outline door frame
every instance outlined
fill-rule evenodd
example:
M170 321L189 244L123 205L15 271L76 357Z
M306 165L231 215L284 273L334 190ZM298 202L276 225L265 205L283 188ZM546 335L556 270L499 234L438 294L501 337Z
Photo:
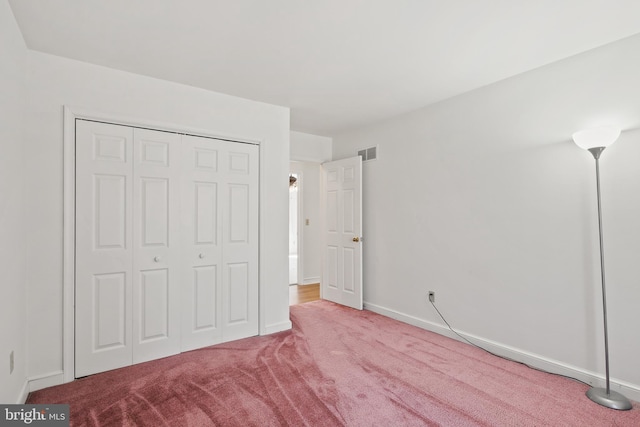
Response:
M264 159L264 145L262 140L250 139L235 135L224 135L208 129L199 129L177 124L119 115L65 105L63 109L63 313L62 337L63 345L63 383L75 381L75 241L75 160L75 120L82 119L156 130L218 139L232 142L252 144L259 146L258 225L258 318L259 335L267 333L265 325L265 288L260 284L264 283L263 272L260 267L263 251L260 236L264 217L262 199L264 180L264 168L260 167Z

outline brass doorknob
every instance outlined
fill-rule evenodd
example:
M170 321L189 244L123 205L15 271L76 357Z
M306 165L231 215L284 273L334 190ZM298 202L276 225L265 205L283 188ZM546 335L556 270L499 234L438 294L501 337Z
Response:
M354 242L359 242L360 240L360 238L359 237L355 237L351 240Z

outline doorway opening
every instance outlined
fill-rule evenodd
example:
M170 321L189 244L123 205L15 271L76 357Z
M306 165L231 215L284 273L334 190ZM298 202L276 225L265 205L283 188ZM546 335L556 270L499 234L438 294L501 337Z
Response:
M300 257L299 250L299 229L298 231L300 196L299 198L300 190L300 174L291 172L289 180L289 285L295 285L299 284L299 270L298 265Z

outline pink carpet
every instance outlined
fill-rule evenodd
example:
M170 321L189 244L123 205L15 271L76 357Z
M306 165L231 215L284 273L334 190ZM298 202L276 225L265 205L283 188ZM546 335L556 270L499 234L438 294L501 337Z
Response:
M71 383L34 392L29 397L28 403L70 403L73 426L303 426L599 426L640 426L640 409L636 403L631 411L616 411L599 406L586 398L587 385L544 373L490 355L473 347L367 311L361 312L322 301L291 307L293 330L263 337L256 337L206 348L163 359L88 377Z

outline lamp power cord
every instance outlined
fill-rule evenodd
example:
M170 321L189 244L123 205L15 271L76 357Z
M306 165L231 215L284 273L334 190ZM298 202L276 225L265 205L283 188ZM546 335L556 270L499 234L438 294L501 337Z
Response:
M506 356L500 355L489 350L479 345L474 343L456 331L448 322L439 310L433 301L429 301L439 316L446 325L451 332L470 345L496 357L519 364L527 367L534 370L545 373L572 380L586 385L591 387L591 384L571 376L566 375L558 373L546 371L546 370L533 366L521 361L516 360Z

